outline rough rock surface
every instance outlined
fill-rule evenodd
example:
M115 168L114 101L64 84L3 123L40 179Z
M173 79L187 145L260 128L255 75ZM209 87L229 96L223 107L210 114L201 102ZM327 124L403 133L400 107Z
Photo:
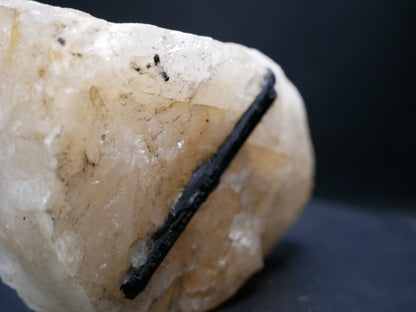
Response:
M78 11L48 6L29 1L0 0L0 274L3 281L13 287L32 309L40 311L200 311L212 308L232 295L250 275L262 267L263 257L296 219L310 193L313 173L313 156L303 103L296 89L287 79L278 65L257 51L236 44L222 43L211 39L141 24L112 24ZM124 299L119 287L131 263L143 261L142 244L164 221L173 202L198 166L213 155L260 89L266 68L272 69L277 78L276 87L278 98L227 170L219 186L199 210L152 279L145 291L132 301Z

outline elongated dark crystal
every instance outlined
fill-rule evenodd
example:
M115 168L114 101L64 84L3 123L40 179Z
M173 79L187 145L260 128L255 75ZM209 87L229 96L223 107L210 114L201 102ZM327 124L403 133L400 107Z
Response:
M275 77L271 70L268 70L264 80L264 84L260 93L239 120L232 131L218 151L211 160L200 167L195 171L188 184L172 209L165 223L156 231L152 237L152 242L148 257L145 263L137 268L131 266L120 288L127 299L134 299L138 294L144 290L154 273L161 263L198 209L220 182L220 178L231 162L237 153L273 102L277 96L274 86L275 82Z

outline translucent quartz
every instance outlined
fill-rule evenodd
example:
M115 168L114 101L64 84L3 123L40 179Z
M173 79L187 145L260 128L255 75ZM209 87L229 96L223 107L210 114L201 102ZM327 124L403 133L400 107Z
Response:
M239 45L141 24L113 24L74 10L58 8L20 0L0 0L0 274L3 281L13 287L33 310L44 311L203 311L214 307L232 295L250 275L262 267L263 257L296 219L309 196L313 177L313 154L303 102L295 87L290 83L278 65L257 51ZM143 262L148 251L148 239L165 220L170 208L196 168L213 155L260 90L267 67L275 73L278 98L227 170L218 187L201 207L153 277L145 291L134 300L126 300L119 289L128 268Z

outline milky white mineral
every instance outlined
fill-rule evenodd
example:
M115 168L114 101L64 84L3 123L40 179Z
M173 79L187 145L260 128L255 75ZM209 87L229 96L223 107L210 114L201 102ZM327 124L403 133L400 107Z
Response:
M303 102L295 87L290 83L278 65L257 51L236 44L222 43L211 39L141 24L112 24L78 11L53 7L29 1L0 0L0 274L3 281L16 289L28 306L37 311L202 311L214 307L234 294L247 278L263 266L263 257L296 219L310 194L313 172L313 155ZM149 238L163 224L172 206L196 169L216 152L239 118L260 91L267 67L275 73L278 97L224 174L219 185L197 212L141 294L133 300L124 299L120 286L130 265L138 266L145 261Z

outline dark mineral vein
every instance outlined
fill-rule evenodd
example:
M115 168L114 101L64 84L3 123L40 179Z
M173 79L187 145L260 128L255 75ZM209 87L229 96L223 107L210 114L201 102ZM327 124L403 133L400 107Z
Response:
M277 95L274 87L275 77L271 70L268 70L260 93L239 120L232 131L218 151L211 160L200 167L195 171L189 183L185 188L181 196L176 202L164 224L156 231L152 237L152 244L146 262L138 268L131 266L120 288L127 299L134 299L138 294L144 290L152 276L200 206L217 186L222 175L229 165L237 153L273 102Z

